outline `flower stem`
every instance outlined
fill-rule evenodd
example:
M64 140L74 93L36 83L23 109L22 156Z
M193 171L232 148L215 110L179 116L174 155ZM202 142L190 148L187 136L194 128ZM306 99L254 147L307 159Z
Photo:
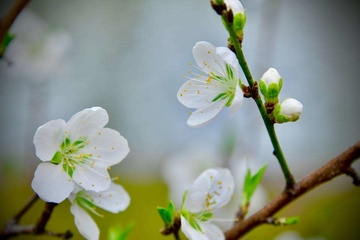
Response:
M249 84L252 94L253 99L254 99L259 110L265 125L272 144L274 149L274 154L276 158L277 158L283 172L284 176L286 180L286 189L292 189L295 183L294 178L289 168L285 157L282 151L281 146L277 138L276 132L274 126L274 122L270 118L266 111L265 107L261 98L258 92L258 87L257 83L253 78L245 58L242 48L241 42L232 28L232 23L230 23L225 19L224 19L227 24L227 29L235 49L235 53L242 69Z

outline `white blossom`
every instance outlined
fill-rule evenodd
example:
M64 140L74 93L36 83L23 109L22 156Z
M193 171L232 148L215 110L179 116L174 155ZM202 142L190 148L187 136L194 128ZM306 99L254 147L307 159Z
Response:
M192 127L199 127L205 125L218 115L225 106L230 108L231 117L240 108L243 102L243 91L240 89L241 81L239 77L240 71L240 67L237 59L234 53L226 47L217 47L207 42L197 42L193 49L193 55L198 66L198 69L202 71L202 74L194 74L194 78L187 77L189 80L182 85L177 94L177 97L180 102L187 107L192 108L196 108L196 111L191 112L187 124Z
M74 189L75 182L86 190L91 190L96 192L103 191L109 188L111 181L110 177L107 171L107 168L118 163L129 153L128 141L116 131L108 128L104 128L108 121L108 116L107 111L99 107L93 107L81 111L77 113L67 122L61 119L51 121L38 128L34 138L34 143L36 150L36 154L43 162L36 169L34 178L31 185L35 192L45 201L59 203L69 196Z
M225 239L224 235L221 229L211 222L215 219L213 212L218 210L225 206L231 199L234 191L234 180L229 170L227 169L209 169L202 173L195 181L187 193L185 193L183 205L181 209L181 224L183 233L191 240L211 240L218 239L220 240Z

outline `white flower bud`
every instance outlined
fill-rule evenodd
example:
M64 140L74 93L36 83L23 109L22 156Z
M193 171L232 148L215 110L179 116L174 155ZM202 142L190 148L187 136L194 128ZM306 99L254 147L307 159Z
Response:
M232 10L234 16L238 14L239 13L244 14L244 10L243 6L239 0L224 0L224 2L226 5L228 11Z
M291 98L289 98L284 100L281 104L277 105L274 111L275 122L278 123L283 123L293 121L291 122L297 121L302 113L303 107L303 106L298 100Z
M246 13L244 8L242 4L239 0L224 0L224 2L226 6L228 13L231 9L233 16L233 28L235 32L238 37L242 37L243 33L243 29L245 25L246 21Z
M282 78L279 74L277 70L273 68L269 68L267 72L265 72L260 80L260 88L261 92L264 96L265 100L265 102L275 104L278 102L278 96L281 90L282 86Z

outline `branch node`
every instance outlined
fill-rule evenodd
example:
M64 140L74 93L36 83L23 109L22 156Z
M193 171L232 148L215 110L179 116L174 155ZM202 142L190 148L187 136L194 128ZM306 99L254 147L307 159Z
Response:
M350 167L349 168L345 170L345 174L352 178L353 178L353 184L356 186L360 186L360 178L358 174L357 173L354 168Z

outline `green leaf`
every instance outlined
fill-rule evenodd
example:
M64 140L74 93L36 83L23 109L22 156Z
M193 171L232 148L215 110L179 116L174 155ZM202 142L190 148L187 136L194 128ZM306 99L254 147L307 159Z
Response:
M282 222L283 225L293 225L299 222L300 220L300 218L298 217L291 217L287 218L284 218L284 220Z
M171 224L172 226L175 216L175 207L172 201L170 201L168 208L168 210L167 210L171 220Z
M166 226L171 225L172 222L171 215L168 211L167 209L160 207L158 207L157 210Z
M182 200L181 210L182 208L183 210L183 206L187 197L188 192L187 189L184 193Z
M242 206L246 206L246 205L250 204L250 202L251 198L257 187L261 181L264 173L266 169L267 165L266 164L262 166L254 176L253 174L252 176L251 171L249 168L248 170L245 178L244 187L242 199Z
M128 236L133 229L135 224L134 223L130 223L127 227L124 228L120 225L119 225L115 227L114 226L110 228L109 229L108 236L108 240L125 240L129 237Z
M14 38L14 36L10 34L9 35L9 31L8 33L7 31L1 43L0 44L0 58L5 53L6 49L10 43Z
M293 225L299 222L299 217L291 217L287 218L273 218L271 222L268 222L271 224L277 226L284 226Z

